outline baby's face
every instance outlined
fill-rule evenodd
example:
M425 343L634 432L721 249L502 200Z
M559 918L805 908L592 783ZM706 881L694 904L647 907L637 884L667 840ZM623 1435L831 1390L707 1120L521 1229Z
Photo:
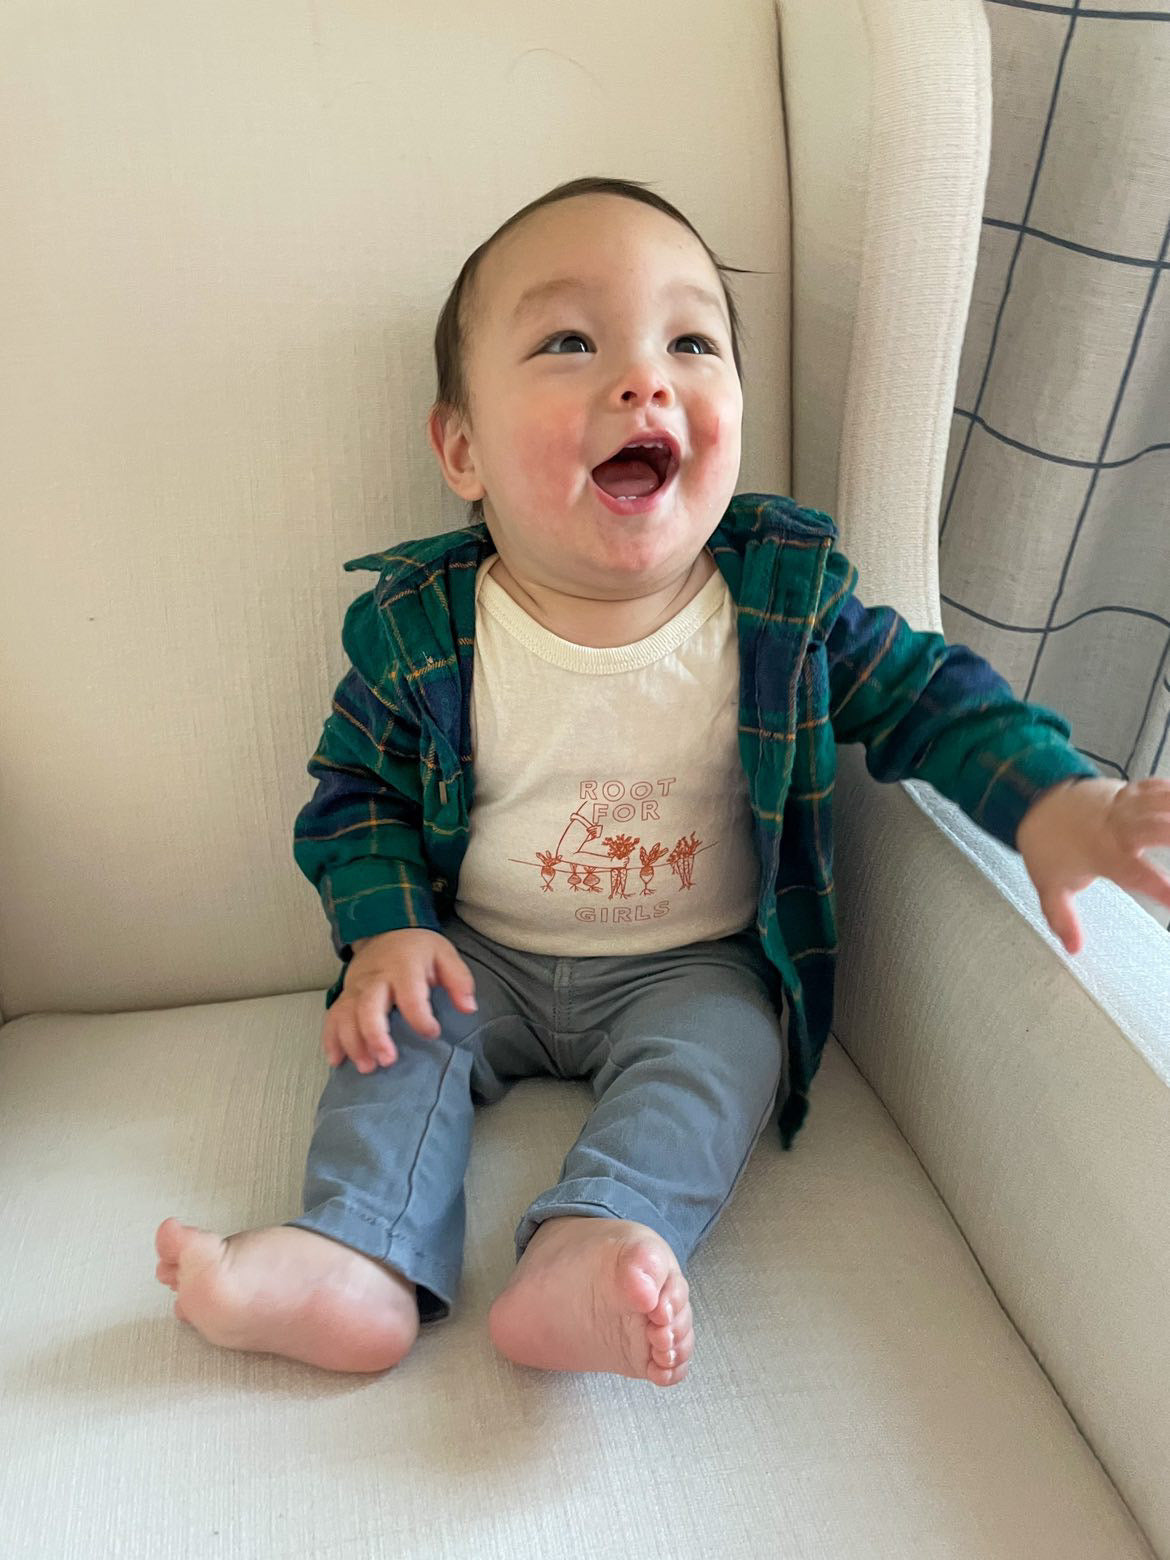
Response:
M608 195L573 198L536 211L488 252L477 279L479 312L470 347L471 426L431 435L449 483L466 501L481 497L492 538L512 573L568 594L623 601L662 588L693 563L734 496L741 458L742 391L732 355L730 326L718 274L695 236L666 214L626 198ZM648 511L621 515L605 504L591 472L646 424L666 428L678 442L681 465ZM585 286L521 302L530 290L559 277L577 277ZM685 291L692 286L712 295L709 301Z

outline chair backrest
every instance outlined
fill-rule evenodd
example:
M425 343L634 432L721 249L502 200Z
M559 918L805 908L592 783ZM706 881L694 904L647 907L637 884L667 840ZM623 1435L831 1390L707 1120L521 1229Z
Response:
M506 0L483 6L288 9L218 0L136 31L80 0L64 0L51 27L8 26L7 201L0 293L6 301L4 526L0 540L0 1002L8 1018L32 1011L141 1009L327 986L336 972L324 915L291 854L292 819L313 789L306 768L345 665L339 631L346 606L374 577L342 573L344 559L465 521L426 442L436 316L465 256L515 210L554 185L589 172L643 180L681 207L724 260L762 273L731 277L744 322L745 406L740 490L778 491L840 514L851 542L875 561L874 587L929 615L933 519L978 225L978 140L961 142L987 104L979 0L804 0L676 1L667 9ZM874 376L884 318L902 327L880 260L864 251L889 217L909 165L939 174L920 210L905 195L903 261L921 279L913 330L889 384ZM882 124L916 125L946 89L953 136L943 146L891 141ZM897 438L859 450L849 420L869 439L888 415ZM918 513L890 501L891 483L913 487ZM933 223L950 236L941 262Z

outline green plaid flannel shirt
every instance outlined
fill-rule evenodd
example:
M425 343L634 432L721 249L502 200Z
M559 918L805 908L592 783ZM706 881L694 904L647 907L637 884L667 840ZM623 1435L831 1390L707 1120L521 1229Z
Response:
M1013 848L1018 824L1039 792L1065 779L1099 772L1068 743L1069 726L1057 713L1021 702L986 661L935 633L914 631L891 607L864 608L854 592L858 572L834 545L837 533L830 517L773 494L737 494L707 543L736 603L740 672L738 751L747 777L761 872L756 928L778 980L775 999L788 1001L789 1096L778 1117L781 1143L788 1150L807 1115L809 1091L831 1025L836 947L833 873L833 797L836 744L863 742L868 772L880 781L924 779L995 837ZM342 967L324 1002L327 1010L341 993L353 940L404 927L439 930L455 903L474 795L470 726L477 567L496 548L481 523L350 560L343 568L379 571L379 581L347 608L341 638L351 666L339 685L308 771L318 785L294 824L294 860L319 892Z

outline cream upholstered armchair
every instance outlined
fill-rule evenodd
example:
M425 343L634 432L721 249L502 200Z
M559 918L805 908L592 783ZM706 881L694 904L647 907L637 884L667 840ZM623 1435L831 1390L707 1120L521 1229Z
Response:
M698 1352L681 1387L517 1369L491 1350L485 1312L511 1271L514 1220L556 1171L590 1105L587 1085L530 1079L476 1118L462 1299L393 1372L361 1378L214 1348L177 1320L154 1274L153 1229L169 1213L226 1232L294 1217L323 1060L323 992L337 972L321 908L291 859L291 822L312 788L304 769L343 667L339 623L365 579L341 571L345 558L464 519L425 442L434 317L464 256L518 206L565 179L595 172L645 180L683 208L724 260L760 273L733 279L746 326L743 490L786 492L837 517L869 602L890 601L920 627L937 626L935 522L980 219L991 106L985 17L977 0L676 0L668 9L498 0L493 6L161 5L135 14L66 1L6 18L5 517L1 540L0 1127L3 1552L15 1560L538 1556L1088 1560L1170 1555L1170 982L1161 930L1108 884L1081 897L1090 948L1069 961L1042 926L1018 860L921 787L875 786L848 751L837 825L843 938L838 1019L793 1153L765 1134L730 1205L690 1267Z

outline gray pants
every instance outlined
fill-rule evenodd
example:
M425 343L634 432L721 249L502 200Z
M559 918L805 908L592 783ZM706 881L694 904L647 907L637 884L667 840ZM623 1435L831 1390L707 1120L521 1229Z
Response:
M399 1056L394 1064L361 1074L347 1057L331 1071L317 1109L304 1186L304 1215L286 1223L324 1234L392 1267L415 1284L422 1323L449 1316L462 1269L465 1223L464 1183L476 1106L500 1100L516 1079L537 1075L590 1080L596 1104L563 1165L559 1182L529 1205L515 1232L517 1261L541 1221L568 1214L636 1220L664 1237L682 1268L726 1204L781 1096L786 1077L781 1030L779 981L753 930L648 955L556 957L502 947L452 914L442 928L473 972L478 1011L462 1014L438 985L430 993L440 1037L423 1039L393 1008L389 1028Z

